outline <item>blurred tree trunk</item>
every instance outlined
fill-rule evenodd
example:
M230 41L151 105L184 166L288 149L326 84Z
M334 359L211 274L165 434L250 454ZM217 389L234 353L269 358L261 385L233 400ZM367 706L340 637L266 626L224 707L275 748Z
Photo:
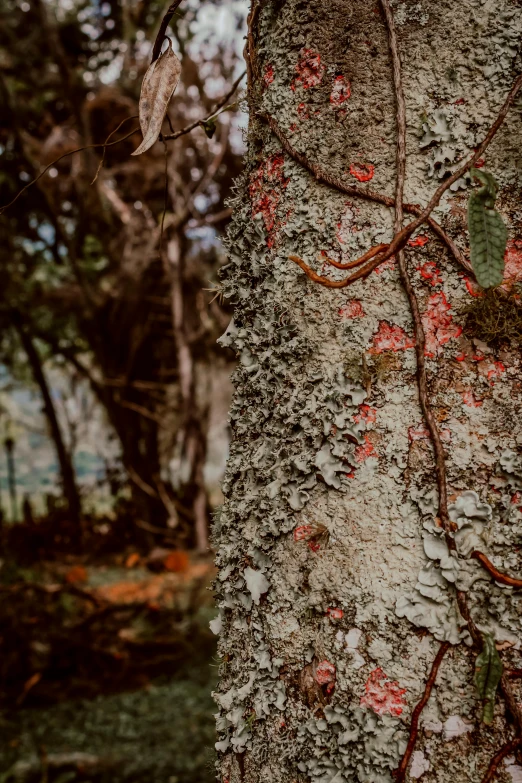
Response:
M220 572L216 582L220 615L211 626L220 632L221 678L218 693L219 765L222 782L391 783L410 735L410 722L443 641L450 644L422 717L408 779L481 781L492 756L522 728L499 690L492 726L481 725L481 703L472 682L480 632L494 635L506 667L519 667L517 592L494 581L470 553L477 548L495 558L499 570L522 573L519 532L522 465L520 344L508 341L490 343L466 327L465 309L477 307L482 295L426 224L405 252L406 266L421 312L425 335L429 403L443 443L454 548L451 554L442 530L432 442L419 402L412 316L394 259L346 288L333 290L315 284L288 258L292 253L333 281L347 276L325 262L325 255L345 263L393 236L393 209L320 184L282 145L256 112L271 114L299 153L346 183L395 197L396 107L386 21L378 5L363 0L304 3L299 0L253 0L247 49L250 55L250 117L246 174L239 184L229 242L224 294L236 303L235 316L221 342L240 357L230 418L233 437L224 486L225 503L214 530ZM426 205L440 182L480 143L494 120L518 70L522 8L506 0L493 4L461 3L394 3L407 109L407 179L404 203ZM513 110L486 155L486 166L502 184L501 208L510 230L511 275L521 279L522 255L513 240L520 236L520 118ZM460 180L434 213L462 249L467 246L466 215L469 181ZM473 624L460 615L458 606L467 601Z
M44 407L44 412L47 418L50 433L55 447L61 475L63 491L68 507L70 521L81 536L81 501L76 482L75 474L71 456L68 451L63 439L52 397L37 349L18 311L12 311L12 323L16 330L23 348L27 356L33 377L41 393Z

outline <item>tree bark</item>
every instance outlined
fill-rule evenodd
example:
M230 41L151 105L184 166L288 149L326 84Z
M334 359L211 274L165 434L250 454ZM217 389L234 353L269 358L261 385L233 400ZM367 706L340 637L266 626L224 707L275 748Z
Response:
M326 256L344 264L394 236L394 213L382 200L351 196L317 181L275 135L262 116L274 117L292 148L342 183L383 194L392 208L395 199L397 124L389 25L380 6L363 0L304 3L299 0L252 0L247 41L250 119L245 173L239 185L229 239L224 293L237 303L234 318L220 342L239 355L231 417L233 438L224 485L225 503L214 529L219 574L216 582L219 616L211 625L220 634L221 678L217 694L219 770L222 782L390 783L394 780L477 782L498 762L498 781L522 773L514 755L520 730L520 682L505 675L497 691L492 725L481 723L482 704L473 682L475 661L485 632L493 635L506 671L520 665L520 612L516 589L495 581L472 553L484 552L499 570L521 578L520 532L522 501L520 343L510 339L486 342L467 326L467 313L484 295L445 244L424 224L405 247L403 275L393 258L345 288L332 290L312 282L288 257L295 254L318 274L338 282L348 274L329 265ZM394 3L407 120L405 204L426 206L437 187L482 142L521 67L522 7L509 1ZM512 109L481 162L501 183L499 207L510 230L505 276L522 280L520 185L520 117ZM446 192L432 216L467 255L466 207L471 181L465 176ZM425 350L410 308L417 300L425 338ZM426 361L427 387L422 392L422 359Z
M80 536L81 500L76 483L74 470L71 458L64 443L60 427L48 385L38 352L22 320L21 315L17 312L12 313L12 322L16 330L23 348L27 356L33 377L41 393L50 432L56 451L62 482L64 495L67 502L71 523L77 527Z

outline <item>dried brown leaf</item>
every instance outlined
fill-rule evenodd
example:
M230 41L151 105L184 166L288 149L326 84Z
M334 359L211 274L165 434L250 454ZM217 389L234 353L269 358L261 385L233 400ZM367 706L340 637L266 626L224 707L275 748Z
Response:
M173 51L170 39L168 49L156 60L150 65L144 77L141 90L139 105L139 116L143 139L142 143L131 155L139 155L149 149L159 137L169 102L176 87L179 82L181 70L181 63Z

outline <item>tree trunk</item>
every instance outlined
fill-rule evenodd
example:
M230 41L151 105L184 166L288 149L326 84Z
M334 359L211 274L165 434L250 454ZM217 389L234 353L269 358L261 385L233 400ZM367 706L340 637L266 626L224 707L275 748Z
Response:
M68 505L68 510L71 523L77 527L79 537L80 533L81 501L76 483L74 470L71 458L64 443L49 387L47 383L39 355L30 335L24 325L19 312L14 312L12 316L12 322L18 334L24 350L27 356L33 377L40 391L44 405L44 410L49 426L50 432L56 451L62 482L64 495Z
M211 626L220 633L221 677L218 693L219 768L223 782L391 783L395 780L482 781L490 762L517 775L516 738L520 736L520 681L504 674L497 691L491 725L482 724L482 704L473 682L475 660L487 632L496 640L505 670L520 669L520 615L516 587L493 578L475 553L482 552L502 572L521 578L520 538L522 463L520 343L497 334L489 341L467 312L498 301L482 292L454 257L460 255L424 223L402 251L347 287L332 290L311 281L288 256L296 255L319 275L339 281L351 273L333 268L325 258L346 263L393 237L397 138L396 103L388 24L381 6L363 0L304 3L299 0L253 0L248 39L250 120L247 157L228 240L230 262L226 270L225 293L237 303L234 319L221 341L239 355L231 417L233 439L224 486L226 501L214 531L219 567L217 593L220 616ZM426 206L437 187L477 148L495 119L520 68L521 6L510 1L393 4L407 113L405 204ZM520 116L512 109L485 155L485 168L501 183L499 206L510 230L505 275L522 278L520 179L514 164L520 157ZM465 175L448 190L432 215L467 255L466 208L471 179ZM306 168L308 160L338 180L338 188L322 184ZM285 148L262 114L273 117L291 146ZM348 186L386 196L364 199ZM423 323L413 322L416 301Z

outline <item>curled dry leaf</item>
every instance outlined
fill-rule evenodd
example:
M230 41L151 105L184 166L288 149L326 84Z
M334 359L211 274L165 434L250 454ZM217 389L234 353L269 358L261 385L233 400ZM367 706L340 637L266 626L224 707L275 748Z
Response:
M142 142L132 155L138 155L148 150L158 139L169 102L180 78L181 68L181 63L173 51L170 39L168 49L156 60L150 65L144 77L141 90L139 105L139 117L143 138Z

